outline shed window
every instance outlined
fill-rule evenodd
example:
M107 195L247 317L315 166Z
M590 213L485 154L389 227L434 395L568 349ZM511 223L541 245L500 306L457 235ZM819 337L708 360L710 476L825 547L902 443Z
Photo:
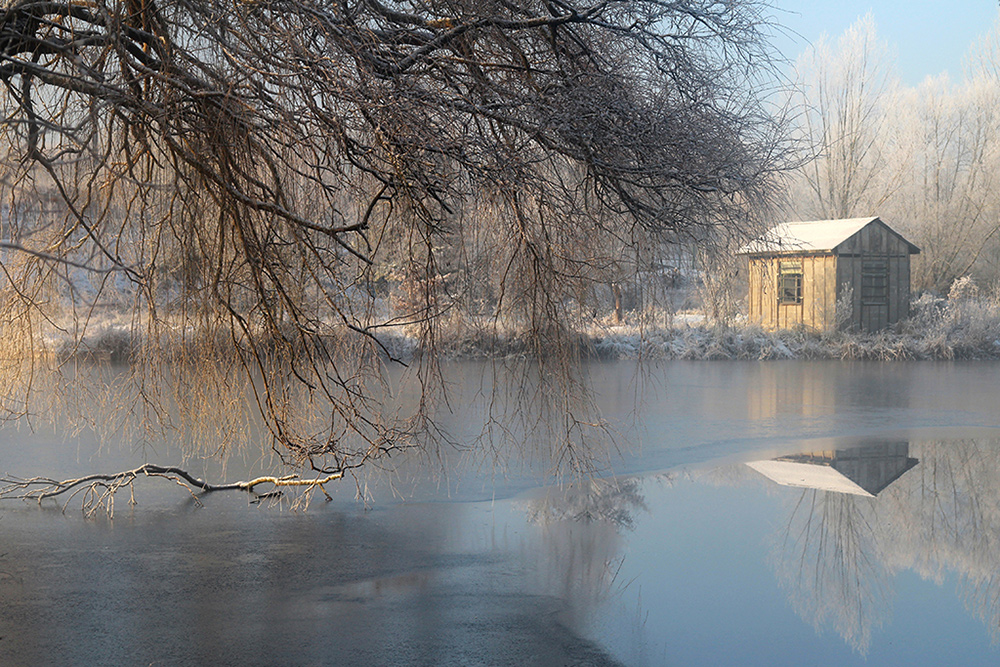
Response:
M882 305L888 303L889 280L888 271L888 261L884 259L877 260L862 260L861 291L862 303L868 305Z
M778 289L778 294L779 304L798 304L802 303L802 291L803 279L802 266L801 262L790 262L782 261L779 266Z

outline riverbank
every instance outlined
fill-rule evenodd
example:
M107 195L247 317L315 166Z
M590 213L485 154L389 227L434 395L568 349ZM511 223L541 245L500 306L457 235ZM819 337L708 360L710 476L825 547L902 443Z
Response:
M727 323L712 323L699 311L666 314L656 312L628 313L623 323L597 319L578 325L575 332L563 335L563 350L583 359L614 360L757 360L812 359L895 361L900 360L975 360L1000 359L1000 295L957 289L947 299L925 294L912 303L911 317L890 328L875 332L845 331L819 332L803 329L768 331L737 318ZM453 318L440 322L434 337L435 352L444 359L530 358L548 350L519 329L489 319ZM48 337L45 347L61 358L78 357L125 361L138 352L144 340L130 315L108 313L91 321L80 341ZM423 344L418 327L376 328L374 335L386 357L408 362L419 356ZM329 336L342 341L360 334L346 330ZM190 344L192 332L188 329L186 337L178 336L178 345Z
M875 332L834 332L825 334L801 330L766 331L756 326L722 326L702 324L662 328L627 326L613 326L581 334L575 344L579 357L603 360L759 360L814 359L897 361L904 360L975 360L1000 359L1000 324L987 330L954 329L950 331L938 329L916 330L909 324L898 329ZM477 335L468 337L457 337L440 341L440 352L448 359L474 359L528 356L530 349L527 343L515 335ZM396 359L410 360L419 348L418 340L402 334L380 335L380 340Z
M580 357L604 360L757 360L812 359L896 361L905 360L977 360L1000 359L1000 297L954 290L949 299L926 294L913 302L911 317L888 329L874 332L846 331L819 332L803 329L768 331L739 319L726 324L711 323L699 312L689 312L667 318L646 315L645 322L594 322L576 334L575 347ZM437 341L439 353L448 358L491 358L511 356L529 356L532 348L517 332L505 332L493 328L464 326L444 328ZM411 357L419 348L417 339L400 330L380 336L380 340L395 357Z

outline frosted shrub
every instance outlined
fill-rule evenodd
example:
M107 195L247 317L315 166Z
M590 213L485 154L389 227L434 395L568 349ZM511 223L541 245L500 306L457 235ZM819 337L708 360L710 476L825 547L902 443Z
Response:
M955 304L976 299L979 295L979 288L971 276L967 275L956 279L952 284L948 296L949 304Z
M922 332L941 325L946 310L948 305L948 301L929 292L924 292L910 304L912 313L910 324L915 328Z
M837 299L835 305L835 331L841 331L847 329L851 321L853 310L853 304L854 292L853 287L845 284L840 291L840 295Z
M766 330L744 319L730 321L729 326L713 326L698 312L675 313L672 318L664 318L651 309L641 323L611 326L610 319L579 330L581 354L604 360L626 359L737 360L830 359L886 361L916 359L1000 359L1000 288L983 289L967 276L955 281L946 299L931 293L922 293L910 303L912 316L889 329L879 331L839 330L816 332L802 328L776 331ZM497 357L525 355L525 347L515 329L500 337L485 335L467 322L454 332L455 339L441 342L453 357ZM387 340L383 343L396 355L414 354L418 344L404 335L398 340Z
M940 348L944 344L957 358L979 358L996 356L1000 349L1000 305L995 291L989 294L983 294L971 277L965 276L955 280L949 292L947 304L934 338L928 341Z

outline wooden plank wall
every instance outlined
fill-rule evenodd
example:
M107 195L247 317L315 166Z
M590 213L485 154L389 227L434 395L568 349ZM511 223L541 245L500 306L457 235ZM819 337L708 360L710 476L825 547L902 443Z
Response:
M811 329L822 331L828 330L835 325L836 317L836 258L832 255L821 255L803 258L804 283L803 288L803 324Z
M793 328L801 325L814 330L827 330L835 325L835 308L837 295L835 282L836 272L836 258L831 255L812 256L788 256L750 259L748 306L750 321L769 329ZM778 286L779 265L781 261L801 261L803 274L802 304L778 304Z
M773 317L766 303L776 298L774 285L772 283L774 273L772 272L773 260L762 258L751 257L749 261L748 274L748 311L750 323L758 324L767 328L771 327Z
M852 329L861 329L861 288L860 284L861 268L860 256L842 255L837 258L836 285L838 298L849 289L853 290L851 302L851 318L842 324L847 328Z
M749 263L749 289L748 304L750 321L770 329L790 328L801 326L820 331L829 330L836 326L836 303L847 288L852 288L851 315L844 327L865 330L877 330L893 324L909 316L910 284L910 255L908 243L878 220L837 246L838 255L791 255L750 258ZM887 266L888 299L885 304L862 303L862 268L865 260L883 260ZM799 304L778 304L778 285L780 261L801 261L803 272L803 302Z
M848 327L864 330L879 330L909 316L910 283L909 248L905 241L883 224L877 222L866 227L838 247L836 278L838 297L848 287L853 288L852 311ZM862 297L862 267L865 260L883 260L887 262L888 278L888 300L884 305L864 304Z

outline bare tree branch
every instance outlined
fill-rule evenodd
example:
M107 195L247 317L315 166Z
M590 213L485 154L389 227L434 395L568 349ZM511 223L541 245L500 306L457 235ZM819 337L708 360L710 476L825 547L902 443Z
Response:
M0 70L2 117L5 249L0 322L11 339L43 339L57 321L62 332L83 332L112 304L129 314L143 352L132 357L143 418L172 412L164 403L189 404L183 392L232 391L192 380L209 368L246 391L285 461L326 471L379 457L419 439L431 401L422 401L415 415L386 415L382 406L390 392L382 365L394 356L375 332L405 325L422 343L413 371L428 394L441 391L435 349L446 319L468 316L523 335L532 354L551 366L556 396L578 391L576 329L593 288L652 266L665 244L753 235L789 157L783 119L772 115L765 98L774 77L766 35L766 5L750 0L720 4L703 0L434 0L250 0L13 0L0 9ZM111 276L94 287L80 276L88 273ZM231 402L204 397L220 410Z
M263 476L248 480L221 484L212 484L194 476L180 467L145 464L137 468L114 473L99 473L72 479L60 480L38 477L23 479L12 477L0 477L0 500L33 500L40 503L70 493L70 499L83 492L82 506L85 513L91 516L102 507L113 516L113 495L122 488L129 488L134 505L134 495L131 491L134 482L141 477L158 477L176 481L190 491L206 493L235 490L244 491L259 499L278 496L283 487L304 487L307 491L317 487L330 499L323 485L343 477L343 471L333 472L321 477L303 479L294 474L279 477ZM262 485L272 486L273 490L263 493L255 491Z

